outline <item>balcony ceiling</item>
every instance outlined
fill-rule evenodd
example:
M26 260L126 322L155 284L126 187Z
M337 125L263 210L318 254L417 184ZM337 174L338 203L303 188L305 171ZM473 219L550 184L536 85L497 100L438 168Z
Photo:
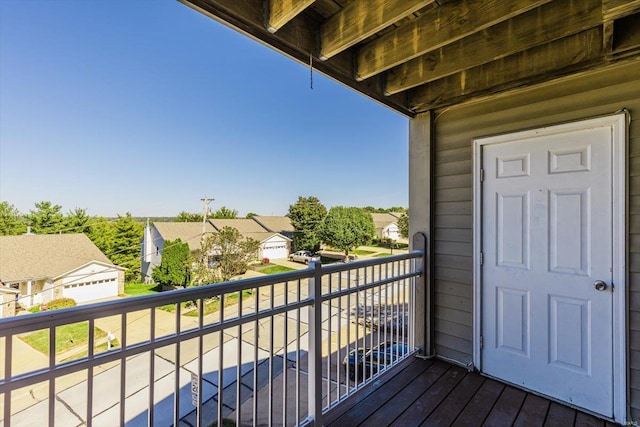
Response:
M313 63L313 68L408 116L421 112L484 96L623 60L637 60L640 56L640 0L179 0L188 6L226 24L305 64Z

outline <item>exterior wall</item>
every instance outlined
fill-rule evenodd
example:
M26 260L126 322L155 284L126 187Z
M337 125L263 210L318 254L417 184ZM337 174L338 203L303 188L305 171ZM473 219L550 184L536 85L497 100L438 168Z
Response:
M0 289L0 319L15 316L16 306L16 298L18 295L17 291L12 290L8 289Z
M631 413L632 420L640 418L640 62L634 61L562 79L487 99L434 112L433 169L433 212L431 244L434 258L432 277L435 289L435 350L438 355L466 364L471 363L473 348L473 289L472 146L473 138L510 132L615 113L624 108L628 109L632 120L629 130L627 178L629 187L628 200L628 251L627 278L629 314L629 374ZM430 194L414 194L410 192L412 218L415 214L428 216L428 209L422 201ZM412 232L417 231L413 222Z
M164 240L154 226L146 226L144 232L141 253L141 278L144 283L153 283L151 276L154 267L160 264L162 251ZM123 293L124 289L120 292Z

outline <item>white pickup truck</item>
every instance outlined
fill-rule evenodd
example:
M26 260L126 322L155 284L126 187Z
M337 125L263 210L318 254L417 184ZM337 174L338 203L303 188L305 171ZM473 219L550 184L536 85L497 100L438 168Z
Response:
M289 258L290 261L299 262L306 264L307 264L312 261L320 261L320 256L312 254L310 251L302 250L304 251L298 251L290 255Z

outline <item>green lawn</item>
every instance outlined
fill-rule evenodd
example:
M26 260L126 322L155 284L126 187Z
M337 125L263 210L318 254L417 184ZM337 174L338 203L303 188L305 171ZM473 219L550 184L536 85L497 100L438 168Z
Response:
M384 257L391 256L391 254L389 253L378 253L372 256L375 257Z
M56 337L56 346L55 350L56 354L61 353L70 349L84 345L88 342L88 321L65 325L57 327L55 331ZM25 342L44 354L48 356L49 350L49 330L42 330L19 337ZM105 337L108 334L95 326L94 331L95 340Z
M289 267L278 265L273 265L266 267L259 270L258 271L265 274L273 274L282 273L290 271L294 271L295 269Z
M126 296L139 296L153 294L159 292L160 286L155 284L133 283L125 283L124 292Z
M351 254L362 255L370 255L375 253L374 251L364 250L357 249L350 252Z

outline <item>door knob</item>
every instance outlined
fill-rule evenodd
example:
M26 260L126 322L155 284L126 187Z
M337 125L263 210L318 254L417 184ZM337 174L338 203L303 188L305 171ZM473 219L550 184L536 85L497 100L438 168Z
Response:
M600 280L596 280L593 284L594 288L599 291L603 291L607 289L608 287L608 286L604 281Z

